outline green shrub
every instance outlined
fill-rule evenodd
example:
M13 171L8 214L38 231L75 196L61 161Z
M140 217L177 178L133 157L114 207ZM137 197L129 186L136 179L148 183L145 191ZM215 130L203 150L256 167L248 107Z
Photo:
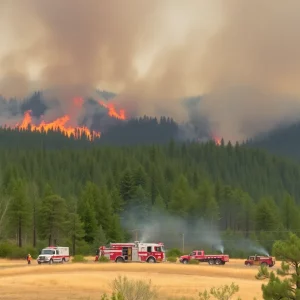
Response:
M169 262L172 262L173 263L177 262L177 257L171 257L173 256L167 258L168 263Z
M120 293L116 294L114 293L110 296L112 297L107 296L106 294L102 295L103 296L99 299L101 300L125 300L125 299Z
M234 283L231 283L231 285L226 285L218 287L219 288L212 287L209 293L206 289L203 293L199 293L199 300L205 300L210 299L210 295L214 296L215 299L220 300L228 300L233 298L231 297L239 291L239 286ZM241 300L241 298L236 299L239 300Z
M79 255L75 255L72 260L73 263L86 263L87 261L88 260L83 257L85 256Z
M38 255L38 251L35 248L28 246L21 247L21 248L14 244L8 242L4 242L0 244L0 257L2 258L15 259L26 259L27 255L30 253L33 259L36 259Z
M183 255L181 251L180 250L176 248L171 248L173 249L169 249L166 254L167 257L181 257L179 256Z
M108 262L111 260L105 256L100 256L98 261L101 262Z
M3 258L7 258L9 254L10 254L12 249L12 245L6 242L2 243L0 245L0 257Z
M195 259L191 259L189 262L189 264L198 265L200 263L199 260Z
M112 288L115 295L120 295L118 296L123 298L116 298L116 300L129 300L133 299L146 300L152 300L157 299L158 296L157 289L151 285L151 281L148 283L144 281L140 280L134 281L136 280L129 280L125 275L124 277L120 276L112 281Z

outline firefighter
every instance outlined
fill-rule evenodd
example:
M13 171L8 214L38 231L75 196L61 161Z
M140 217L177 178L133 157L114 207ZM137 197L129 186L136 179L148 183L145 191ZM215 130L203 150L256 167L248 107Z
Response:
M27 255L27 260L28 264L32 264L31 263L32 258L30 254Z
M98 248L96 251L95 261L98 261L99 257L99 253L100 251Z

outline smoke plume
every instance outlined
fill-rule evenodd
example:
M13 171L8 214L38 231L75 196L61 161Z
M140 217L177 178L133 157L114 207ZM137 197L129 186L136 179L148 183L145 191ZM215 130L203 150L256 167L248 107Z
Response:
M173 116L177 121L189 120L189 114L182 104L181 98L193 95L203 95L196 111L207 118L215 131L226 139L242 139L268 129L285 119L294 120L300 111L299 98L300 61L298 55L300 49L299 16L300 2L296 0L280 1L238 0L220 1L190 0L186 1L176 0L126 0L63 0L2 0L0 4L0 31L1 35L0 50L0 94L6 97L20 97L26 95L34 88L47 90L50 98L59 98L67 103L72 96L89 96L96 87L109 89L119 94L114 100L135 108L140 114Z
M141 209L138 207L133 207L122 214L122 226L131 233L133 238L138 240L141 242L163 242L168 249L173 248L183 249L185 251L190 251L194 249L207 249L210 251L219 251L221 252L224 247L218 228L207 221L201 220L189 221L183 218L172 215L170 213L164 212L153 211L146 217L141 215Z

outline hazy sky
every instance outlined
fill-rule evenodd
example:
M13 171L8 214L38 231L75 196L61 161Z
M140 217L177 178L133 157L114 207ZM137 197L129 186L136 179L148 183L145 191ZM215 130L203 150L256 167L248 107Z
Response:
M202 101L198 108L198 114L205 114L219 135L233 139L241 139L270 128L285 119L294 120L299 116L300 70L300 33L300 0L208 0L62 0L0 0L0 32L1 36L0 53L0 93L6 96L25 96L32 87L30 80L35 80L39 89L57 89L52 92L66 102L73 96L88 95L94 87L107 88L121 93L115 101L134 108L141 114L156 115L169 114L179 121L187 120L189 116L178 99L192 95L204 94Z
M2 61L2 67L0 71L0 78L3 79L16 72L15 76L25 74L30 80L39 81L42 87L50 85L43 72L48 64L56 64L67 59L63 54L68 54L77 58L93 53L92 57L84 58L83 64L91 59L96 63L95 57L99 56L106 60L105 67L109 71L114 63L126 54L126 64L135 70L134 79L146 77L150 67L155 64L154 59L166 52L181 48L189 36L197 33L197 43L202 44L200 51L204 51L207 40L212 34L216 32L221 20L221 1L191 0L184 1L178 0L149 1L141 0L112 0L110 4L103 0L64 0L61 4L59 0L53 0L50 5L48 0L1 0L0 5L0 31L1 35L0 48L0 57ZM117 80L99 72L90 84L94 84L102 88L110 88L118 91L126 86L127 77ZM6 87L2 93L10 96L26 94L27 90L15 91L15 87ZM70 69L80 71L79 67L81 62L72 61L73 66L69 66ZM109 57L109 53L104 52L112 46L119 48L113 50L115 57ZM99 65L87 66L91 68L103 69L103 61ZM68 79L64 77L59 84L69 84ZM128 55L126 47L130 47L131 53ZM82 49L86 46L95 49ZM82 72L82 78L88 75ZM81 82L79 77L80 84L84 84L84 78Z

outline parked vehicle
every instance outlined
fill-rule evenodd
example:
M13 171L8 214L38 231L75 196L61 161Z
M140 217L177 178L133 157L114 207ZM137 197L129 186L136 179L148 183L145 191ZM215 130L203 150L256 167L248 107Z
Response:
M161 262L165 261L166 257L165 256L165 252L163 243L143 243L136 241L132 243L110 243L109 247L101 246L98 250L95 259L96 262L102 255L106 257L110 260L116 262L145 262L152 263Z
M48 264L57 263L64 263L69 261L70 260L69 251L69 247L63 247L49 246L51 247L44 248L41 252L37 259L38 264L45 263L50 263Z
M249 256L245 261L245 265L248 266L267 266L272 267L274 266L276 262L275 257L269 256L261 256L255 255L253 256Z
M211 265L217 264L215 265L225 265L226 262L229 262L229 255L223 254L218 255L216 254L210 255L206 255L204 251L205 250L195 250L190 253L191 254L181 256L180 258L180 262L184 264L187 264L191 259L195 259L200 261L201 262L207 262Z

